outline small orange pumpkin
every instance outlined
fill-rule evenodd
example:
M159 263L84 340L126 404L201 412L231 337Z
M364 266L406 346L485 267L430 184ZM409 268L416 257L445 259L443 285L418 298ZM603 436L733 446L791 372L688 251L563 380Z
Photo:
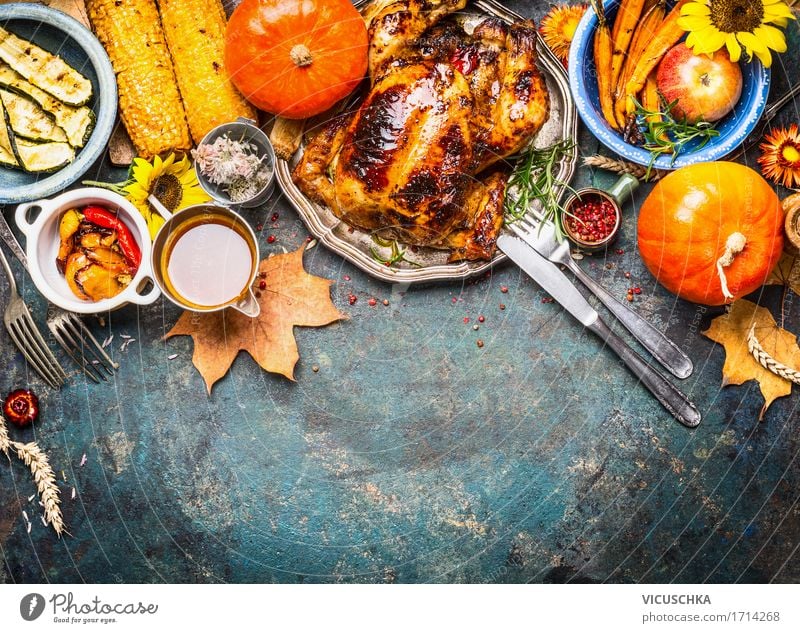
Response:
M660 283L673 293L689 301L706 305L722 305L752 292L762 285L780 258L783 246L783 213L780 201L770 185L754 170L739 164L728 162L694 164L677 170L658 182L640 209L638 221L638 246L643 261Z
M243 0L234 11L227 26L225 48L225 64L235 86L255 106L270 113L293 119L307 118L323 112L354 90L364 76L367 68L367 30L363 19L349 0Z

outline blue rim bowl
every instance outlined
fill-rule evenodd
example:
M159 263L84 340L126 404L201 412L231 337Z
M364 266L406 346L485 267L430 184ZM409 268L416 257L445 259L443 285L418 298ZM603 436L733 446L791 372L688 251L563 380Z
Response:
M65 189L83 176L105 151L115 123L117 108L117 88L115 75L109 59L101 44L90 31L74 19L61 12L42 5L22 3L0 4L0 26L20 37L27 39L52 53L60 55L67 63L90 79L93 89L93 97L89 104L96 117L95 126L87 143L78 151L74 161L57 172L49 174L30 174L20 170L0 167L0 204L15 204L48 197Z
M569 54L569 83L580 117L595 137L607 147L625 159L646 166L650 164L651 156L647 150L625 142L620 133L612 129L606 122L600 110L593 54L593 41L598 22L595 12L590 8L582 18L576 30ZM661 156L652 164L658 169L674 169L695 163L719 160L737 149L757 124L765 109L769 92L771 72L756 59L748 63L741 62L743 81L742 96L732 112L718 122L716 128L720 133L700 149L690 144L678 155L673 164L671 156ZM605 0L604 5L609 22L613 20L620 2L616 0ZM676 3L669 1L668 8Z

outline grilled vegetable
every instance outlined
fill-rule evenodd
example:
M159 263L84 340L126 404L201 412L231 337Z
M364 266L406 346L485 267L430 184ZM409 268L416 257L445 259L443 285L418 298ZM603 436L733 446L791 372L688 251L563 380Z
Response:
M84 216L87 221L100 227L114 230L117 234L117 239L119 247L131 267L137 269L141 261L141 252L129 228L111 212L102 207L88 206L83 211Z
M602 112L607 122L612 128L617 129L616 119L614 115L613 88L611 81L611 71L613 46L611 33L607 22L602 0L590 0L598 18L598 26L595 34L593 52L597 78L599 99Z
M155 0L86 0L87 10L96 34L108 53L117 76L121 117L139 156L146 159L170 150L188 150L192 145L183 105L181 101L170 56L156 6Z
M23 78L5 63L0 62L0 87L28 98L37 103L39 107L53 117L56 124L64 130L68 141L73 147L80 148L87 142L95 123L95 116L93 111L87 106L76 107L65 104Z
M626 119L634 115L636 110L636 97L645 85L647 78L670 48L682 38L685 32L677 23L681 13L681 9L690 0L679 0L661 24L641 55L626 85L624 92L618 100L616 105L617 117L621 116Z
M614 27L612 61L611 70L611 86L616 87L635 29L643 10L645 0L622 0L616 15Z
M23 96L4 90L0 88L0 97L6 110L11 129L15 136L39 142L53 141L58 142L67 142L67 137L63 129L57 126L53 118L44 111L33 101Z
M47 173L57 171L74 160L75 156L74 150L67 142L53 142L37 143L17 138L15 141L16 159L25 171L33 173Z
M206 134L218 125L243 117L255 120L257 116L255 111L233 85L224 66L224 40L226 25L225 13L220 0L194 0L190 3L183 0L158 0L158 6L167 44L172 57L176 77L183 102L189 127L195 143L199 143Z
M80 106L86 104L92 97L92 85L90 81L61 58L46 51L26 40L20 38L0 27L0 58L24 78L51 95L69 105Z
M6 111L2 104L2 100L0 100L0 165L8 167L19 167L14 148L14 140L12 135L11 135Z

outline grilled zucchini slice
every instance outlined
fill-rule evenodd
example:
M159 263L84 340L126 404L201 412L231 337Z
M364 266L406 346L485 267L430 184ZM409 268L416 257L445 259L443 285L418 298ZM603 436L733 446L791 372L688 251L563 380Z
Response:
M15 136L39 142L51 141L64 142L68 141L66 134L55 122L54 118L47 113L34 102L28 98L0 88L0 97L7 113L11 128Z
M68 142L53 142L37 143L21 139L17 139L15 143L16 157L20 165L25 171L33 173L47 173L57 171L73 161L75 157L75 150Z
M0 87L24 96L36 102L42 109L53 117L57 125L63 129L66 134L68 142L74 147L79 148L83 147L88 140L94 127L96 119L94 112L87 106L76 107L65 104L26 80L4 62L0 62Z
M0 99L0 166L9 167L20 167L16 157L14 147L14 139L9 126L7 114Z
M54 55L0 27L0 58L25 79L66 104L76 106L84 105L92 98L92 84L88 79L64 61L61 57Z

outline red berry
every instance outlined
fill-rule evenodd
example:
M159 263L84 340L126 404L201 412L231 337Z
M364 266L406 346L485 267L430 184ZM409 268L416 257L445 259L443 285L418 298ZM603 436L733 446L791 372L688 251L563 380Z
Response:
M373 307L377 304L377 300L374 298L370 298L368 301L369 306Z
M269 235L267 239L267 242L270 243L274 243L276 239L277 238L273 235Z
M17 426L23 428L28 426L37 419L39 412L38 398L32 391L25 389L20 389L12 392L6 397L3 408L3 413L6 419Z
M259 288L262 290L266 289L267 285L265 281L263 280L262 279L259 283Z

